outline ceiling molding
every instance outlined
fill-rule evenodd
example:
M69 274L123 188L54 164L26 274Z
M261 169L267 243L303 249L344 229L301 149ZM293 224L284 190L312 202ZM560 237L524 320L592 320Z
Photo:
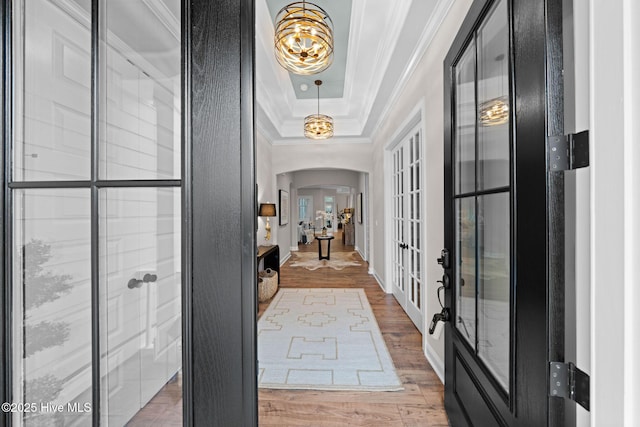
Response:
M397 0L393 2L386 0L352 0L352 4L344 94L343 98L320 98L320 112L334 117L335 137L345 140L362 139L369 141L387 116L411 77L446 15L454 0ZM288 74L277 62L273 56L273 27L266 0L257 0L256 5L256 102L259 106L257 117L258 127L272 144L309 143L303 137L302 122L305 116L318 112L317 99L297 99Z
M334 138L336 137L326 140L312 140L304 138L294 138L280 139L276 141L272 141L272 145L276 146L295 145L334 145L339 144L343 145L348 144L371 144L372 140L369 138Z
M380 127L385 121L391 110L397 103L401 94L416 70L417 66L422 59L441 25L444 21L450 9L453 4L454 0L438 0L435 8L429 19L429 20L423 31L418 44L414 52L406 66L401 77L398 81L393 90L391 96L388 100L371 133L372 135L377 133Z
M181 23L179 18L174 15L168 7L165 2L156 0L142 0L143 2L173 36L176 40L181 41Z
M371 32L379 32L386 35L378 45L374 57L374 63L366 66L375 71L369 75L369 81L360 88L355 90L364 95L364 99L357 107L361 124L360 134L364 128L382 83L394 52L398 47L398 40L402 31L410 9L412 1L408 0L389 2L385 0L384 3L393 4L390 13L373 13L374 9L380 11L381 5L368 0L359 0L368 3L369 11L365 11L361 16L366 22L366 28ZM370 52L357 51L353 56L355 64L352 79L348 87L357 88L356 79L360 80L368 75L362 68L366 60L363 56L370 56ZM363 35L359 33L360 42L355 44L371 49L371 45L366 45L361 41L372 38L372 34ZM372 16L376 16L379 22L373 22ZM350 100L355 98L355 94L351 93ZM360 69L354 70L360 64ZM351 70L348 66L347 72ZM353 106L358 104L353 102Z
M273 55L274 28L265 0L256 0L255 5L256 46L255 53L256 57L255 66L260 71L255 73L256 83L256 101L263 106L263 110L276 129L282 126L285 117L289 117L290 107L296 98L287 72L278 64Z

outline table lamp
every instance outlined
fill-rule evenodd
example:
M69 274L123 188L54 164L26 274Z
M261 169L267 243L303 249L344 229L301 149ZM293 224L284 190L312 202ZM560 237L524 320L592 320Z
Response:
M266 221L265 230L266 230L265 241L269 241L271 237L271 229L269 221L269 217L276 217L276 205L273 203L260 203L259 208L258 217L266 217Z
M345 218L346 219L345 223L349 223L351 218L354 211L354 208L345 208L343 212L344 212Z

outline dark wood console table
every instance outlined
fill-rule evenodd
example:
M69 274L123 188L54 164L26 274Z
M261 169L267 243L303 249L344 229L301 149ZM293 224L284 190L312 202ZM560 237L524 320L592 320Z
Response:
M334 237L333 235L329 235L325 236L315 236L316 240L318 240L318 259L320 260L327 259L325 260L330 260L330 248L331 240L335 238ZM326 241L325 240L327 241L327 255L325 256L322 255L322 241Z
M278 284L280 284L280 273L279 268L280 264L279 255L279 245L271 245L269 246L258 246L257 261L257 267L259 268L260 261L263 260L263 268L265 269L270 268L278 273Z

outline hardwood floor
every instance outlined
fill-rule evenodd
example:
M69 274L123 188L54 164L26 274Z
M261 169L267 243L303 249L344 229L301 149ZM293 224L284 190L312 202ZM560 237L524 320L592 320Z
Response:
M368 274L368 265L360 259L362 266L347 267L340 271L324 268L313 271L289 266L296 256L294 252L291 258L280 268L281 287L351 287L364 289L404 387L404 391L390 392L357 392L259 389L259 426L298 427L306 426L317 427L358 426L381 427L434 427L449 426L443 403L443 386L425 358L421 348L422 337L392 295L385 294L373 277ZM132 426L182 426L182 405L181 378L178 377L162 389L127 425ZM331 245L331 253L353 251L353 246L342 246L341 234L337 233ZM307 245L299 245L300 252L318 252L317 241ZM258 317L264 312L269 302L259 304Z
M360 267L347 267L340 271L324 268L313 271L289 266L296 256L294 251L291 258L281 268L281 287L351 287L364 289L405 389L398 392L356 392L259 389L259 426L378 426L449 426L444 408L442 384L424 356L421 346L422 337L392 295L385 294L372 276L368 274L368 265L364 261ZM352 246L343 246L339 232L332 242L331 252L352 251ZM309 245L298 245L301 252L317 252L317 241ZM269 306L267 302L259 304L259 316Z

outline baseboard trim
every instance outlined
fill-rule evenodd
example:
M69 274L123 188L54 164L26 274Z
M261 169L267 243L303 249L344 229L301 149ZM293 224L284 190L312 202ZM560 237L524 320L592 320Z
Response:
M444 363L440 357L433 351L432 347L427 344L426 347L425 356L428 361L432 367L434 371L439 378L442 384L444 384L445 372Z
M355 248L354 246L354 249L361 257L364 261L367 261L367 259L366 259L364 254L363 253L360 249L360 248L356 246Z
M280 262L280 266L282 266L291 256L291 251L281 258Z
M387 293L384 284L374 269L370 267L368 271L368 274L372 275L375 279L381 288L383 292Z

